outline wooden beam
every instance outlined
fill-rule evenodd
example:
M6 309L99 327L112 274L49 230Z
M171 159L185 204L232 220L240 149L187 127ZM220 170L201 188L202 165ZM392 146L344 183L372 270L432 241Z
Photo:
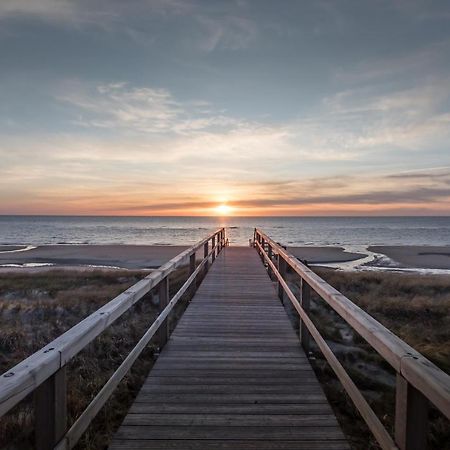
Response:
M209 250L208 251L209 245L209 241L205 242L203 247L204 249L203 255L204 259L208 258L208 254ZM207 259L204 265L204 276L206 276L206 274L208 271L209 264L209 260Z
M160 313L165 309L168 304L169 300L169 281L168 276L161 281L159 285L159 311ZM159 329L158 334L159 340L158 338L158 343L160 350L163 348L167 341L169 336L168 317L162 323Z
M306 280L301 279L301 292L300 303L304 311L309 317L310 311L310 296L311 294L309 285L304 281ZM307 328L300 317L299 320L299 335L303 349L304 349L307 356L309 355L310 351L310 334Z
M395 440L400 450L421 450L427 448L428 414L428 400L404 378L401 374L397 374L396 379L396 398L395 421Z
M278 253L277 258L277 268L280 275L284 280L286 276L286 270L287 266L285 261L282 256ZM284 304L284 290L282 285L279 281L278 284L278 296L280 299L282 304Z
M195 270L196 266L196 253L194 253L190 256L189 261L189 276L193 274ZM194 295L197 288L196 280L193 280L195 281L191 284L190 291L190 295L192 296Z
M271 244L269 242L268 247L268 256L271 262L273 259L273 252ZM268 273L270 278L272 279L273 274L272 270L270 266L268 266Z
M55 445L62 439L66 431L67 421L67 386L66 367L63 367L50 377L36 389L34 398L35 402L35 443L36 449L43 450L47 450L54 449Z

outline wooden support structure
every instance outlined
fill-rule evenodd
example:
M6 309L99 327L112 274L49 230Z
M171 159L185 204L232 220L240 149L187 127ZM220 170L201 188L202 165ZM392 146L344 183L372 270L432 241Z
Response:
M300 303L303 309L307 315L309 315L310 309L310 300L311 292L309 286L304 279L301 279L301 295L300 299L301 299ZM302 321L301 317L299 320L299 335L301 342L303 348L307 356L310 354L310 334L307 327Z
M396 382L396 397L395 420L395 440L400 450L421 450L427 448L428 401L425 396L416 389L401 375L397 373Z
M308 267L261 231L255 228L255 240L258 251L262 256L268 267L278 280L280 297L286 296L299 314L300 328L299 332L303 348L308 355L310 348L310 337L312 337L355 405L382 449L418 450L426 448L428 416L428 406L431 402L450 420L450 377L415 350L392 333L376 320L323 280ZM312 290L349 324L357 332L393 367L397 374L395 438L393 439L349 376L309 317L311 291ZM286 280L286 269L287 265L301 279L300 302L293 294ZM278 256L277 265L273 264L270 252L265 251L265 243L274 249Z
M189 263L189 276L193 274L195 270L196 266L196 254L194 253L190 256ZM190 293L193 296L196 290L196 280L193 280L195 281L191 284Z
M35 408L35 443L36 449L43 450L53 450L56 445L63 437L66 431L67 421L67 384L66 367L63 367L51 376L37 388L34 394Z
M285 279L286 275L287 265L284 259L278 253L277 258L277 269L283 279L284 277ZM278 296L282 304L284 303L284 291L283 287L279 281L278 284Z
M167 276L159 284L159 310L160 314L167 306L169 301L169 280ZM160 327L158 333L158 343L160 351L164 347L168 339L169 335L169 329L168 318L165 318Z
M208 247L208 242L205 242L204 246L202 247L204 248L203 257L206 261L204 265L204 277L208 271L209 266L208 253L209 252Z
M169 333L168 324L169 314L180 299L195 284L198 274L209 267L208 260L221 249L213 245L209 252L209 242L225 236L225 229L220 229L178 255L123 292L79 323L44 347L9 370L0 377L0 418L29 394L34 392L35 406L35 437L37 450L45 449L67 450L74 447L91 422L102 408L135 361L156 333L159 334L159 347L163 347L167 341ZM128 310L154 288L159 288L160 313L153 323L87 407L67 431L66 364ZM169 275L185 264L189 263L189 277L173 297L169 299ZM205 254L200 263L196 267L195 254L203 247Z
M279 450L300 449L345 450L349 447L318 381L299 343L284 308L277 299L277 294L255 250L249 247L227 247L218 257L176 327L111 444L110 450L147 449Z

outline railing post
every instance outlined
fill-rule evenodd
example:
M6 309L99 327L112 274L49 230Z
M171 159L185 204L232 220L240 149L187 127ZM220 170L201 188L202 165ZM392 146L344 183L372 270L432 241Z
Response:
M397 373L396 378L396 396L395 419L395 440L400 450L418 450L427 448L428 409L428 401L423 394L412 386L401 374Z
M189 261L189 276L190 276L194 273L196 266L196 252L195 252L190 256ZM196 290L196 280L195 278L191 285L190 289L191 295L194 295Z
M309 317L310 309L310 287L301 277L301 297L300 302L303 309ZM307 357L310 352L310 335L308 330L306 326L305 326L302 321L299 317L299 335L301 342L303 348Z
M62 439L66 431L67 421L67 386L66 367L64 366L39 386L35 392L35 443L36 449L42 450L53 449L58 442Z
M165 308L168 304L169 300L169 279L167 275L159 284L159 312L161 313ZM168 317L161 323L158 331L159 343L158 342L160 351L167 342L169 336Z
M268 243L268 256L270 261L272 262L273 254L273 252L272 247L270 243ZM273 276L272 270L270 266L270 264L268 264L268 273L270 278L272 279L272 274Z
M215 260L215 255L216 251L215 248L214 250L216 240L215 235L212 237L212 249L214 249L212 252L212 264Z
M285 261L282 256L278 253L277 258L277 267L278 271L283 279L285 279L287 266ZM278 295L282 304L284 304L284 290L280 282L278 282Z
M204 250L203 255L204 259L208 257L209 248L208 250L209 245L209 241L206 241L204 245ZM204 266L204 275L206 276L208 269L209 263L208 258Z

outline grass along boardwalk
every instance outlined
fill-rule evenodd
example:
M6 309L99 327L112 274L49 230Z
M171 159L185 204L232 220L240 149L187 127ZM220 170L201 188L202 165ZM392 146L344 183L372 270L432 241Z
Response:
M34 394L35 448L66 450L73 448L109 399L141 353L155 337L162 352L112 443L112 448L194 449L213 448L272 449L285 448L332 449L349 448L306 357L313 339L381 448L385 450L424 450L427 445L430 406L434 406L445 418L450 419L450 377L427 359L324 280L263 232L255 228L253 247L229 247L224 229L219 229L167 262L64 333L0 376L0 417L7 414L30 394ZM69 362L150 292L158 293L159 315L84 410L68 423L67 408ZM310 317L310 300L312 291L330 307L395 370L395 424L386 428L336 356ZM169 340L169 317L180 299L195 295ZM299 340L281 304L288 300L300 317ZM176 271L183 266L189 276L182 286L172 285ZM300 289L296 298L287 282L288 276L300 280ZM278 297L273 282L277 281Z
M349 448L323 392L307 359L271 281L254 248L228 247L222 251L204 280L166 345L112 443L112 449L315 449L345 449Z

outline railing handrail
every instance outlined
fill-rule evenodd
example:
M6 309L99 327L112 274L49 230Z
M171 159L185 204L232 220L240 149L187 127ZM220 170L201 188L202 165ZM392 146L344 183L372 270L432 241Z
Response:
M169 261L129 288L48 344L3 374L0 378L0 417L2 416L54 374L62 368L76 355L121 316L147 293L155 287L171 273L190 257L212 240L212 251L223 246L225 237L225 229L221 228L216 231L176 256ZM214 239L218 237L216 245ZM206 256L202 263L205 263Z
M295 257L260 230L256 229L258 233L273 246L294 271L298 273L311 287L316 292L384 358L396 371L404 376L414 387L420 391L445 415L450 419L450 376L397 336L341 293L334 288Z
M419 394L429 401L450 420L450 376L402 340L345 296L330 285L284 248L260 230L255 227L255 245L262 253L270 268L276 275L283 288L301 316L306 314L302 307L295 298L279 272L281 260L292 268L310 288L311 288L383 357L395 370L397 374L397 384L405 380L405 396L409 395L408 386L417 390ZM273 254L278 256L278 268L273 264L272 259ZM406 419L401 419L401 426L405 426ZM268 253L264 249L266 242L269 246ZM417 406L405 405L403 409ZM312 323L305 323L307 327L311 325L315 328ZM400 445L401 449L408 446ZM386 445L382 448L391 448Z

